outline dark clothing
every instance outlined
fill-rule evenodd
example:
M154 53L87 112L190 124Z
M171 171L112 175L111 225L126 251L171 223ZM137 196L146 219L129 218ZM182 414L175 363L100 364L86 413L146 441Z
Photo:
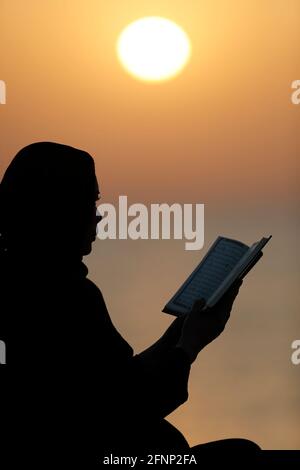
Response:
M14 423L14 438L25 444L26 452L33 450L27 443L34 443L46 455L80 459L87 461L96 460L107 454L125 451L128 455L150 451L160 451L174 445L178 449L189 449L186 441L178 431L163 419L187 399L187 386L190 368L188 359L180 349L173 348L163 355L154 367L149 367L138 354L134 356L132 349L113 326L100 291L87 277L87 268L81 263L56 263L47 261L46 266L42 261L24 265L22 261L14 262L10 260L1 283L2 289L2 302L0 338L5 340L7 347L7 363L14 376L14 386L10 391L13 405L9 411Z

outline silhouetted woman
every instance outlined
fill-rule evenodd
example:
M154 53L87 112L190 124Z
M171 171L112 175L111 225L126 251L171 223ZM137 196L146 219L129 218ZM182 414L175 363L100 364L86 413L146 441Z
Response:
M147 453L188 453L190 448L182 434L164 419L188 398L187 388L190 366L201 349L218 336L225 327L238 287L234 289L210 315L199 315L201 304L196 303L189 317L175 320L163 336L151 347L139 355L133 355L133 350L113 326L100 291L87 277L87 269L81 259L90 252L100 218L96 216L96 204L99 194L93 159L87 153L65 145L43 142L27 146L18 153L9 166L0 185L0 224L1 298L0 339L6 341L7 367L13 371L14 380L9 392L10 396L9 419L10 429L7 434L21 454L23 461L56 462L58 467L64 463L83 462L86 468L102 461L108 455L135 455Z

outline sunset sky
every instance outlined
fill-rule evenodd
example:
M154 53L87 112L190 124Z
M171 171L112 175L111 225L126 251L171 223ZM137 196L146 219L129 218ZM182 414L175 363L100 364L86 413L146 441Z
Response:
M266 248L264 258L245 282L230 324L223 337L207 348L193 367L189 401L170 417L192 444L227 437L245 437L255 440L265 448L300 448L299 366L291 365L291 341L300 339L299 294L298 224L299 196L300 107L291 103L291 83L300 77L300 4L298 0L150 0L65 0L0 0L0 80L6 81L7 103L0 106L0 177L17 151L31 142L44 140L65 143L88 151L95 159L103 202L116 202L119 195L127 195L130 202L205 203L205 248L199 252L186 252L183 241L96 241L94 251L87 260L91 276L103 292L113 321L137 352L156 339L170 322L170 318L161 312L162 307L199 261L213 240L220 234L251 243L265 235L273 234L272 243ZM145 16L162 16L174 21L186 31L192 44L192 55L185 69L171 81L153 84L136 80L123 69L115 52L118 35L130 22Z

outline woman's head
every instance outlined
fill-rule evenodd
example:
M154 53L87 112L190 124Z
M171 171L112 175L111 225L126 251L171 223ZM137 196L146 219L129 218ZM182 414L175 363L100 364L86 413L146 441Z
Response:
M95 238L97 220L95 203L98 198L98 187L93 159L88 153L65 145L47 142L33 143L19 151L7 169L0 185L0 230L3 247L9 252L23 253L25 249L30 251L30 256L38 256L41 251L46 255L84 256L90 252L92 242Z

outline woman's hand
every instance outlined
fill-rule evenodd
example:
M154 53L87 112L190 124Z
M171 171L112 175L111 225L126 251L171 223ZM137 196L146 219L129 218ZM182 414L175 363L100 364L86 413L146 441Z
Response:
M162 354L163 354L172 348L176 346L182 334L182 328L185 321L185 314L183 316L176 318L171 324L162 336L151 346L138 355L146 362L151 363L161 360Z
M182 329L182 333L177 345L185 351L190 359L191 363L195 360L199 352L222 333L229 318L232 307L241 285L242 281L237 282L231 288L213 308L208 308L204 310L205 302L202 298L195 302L191 311L186 317Z

